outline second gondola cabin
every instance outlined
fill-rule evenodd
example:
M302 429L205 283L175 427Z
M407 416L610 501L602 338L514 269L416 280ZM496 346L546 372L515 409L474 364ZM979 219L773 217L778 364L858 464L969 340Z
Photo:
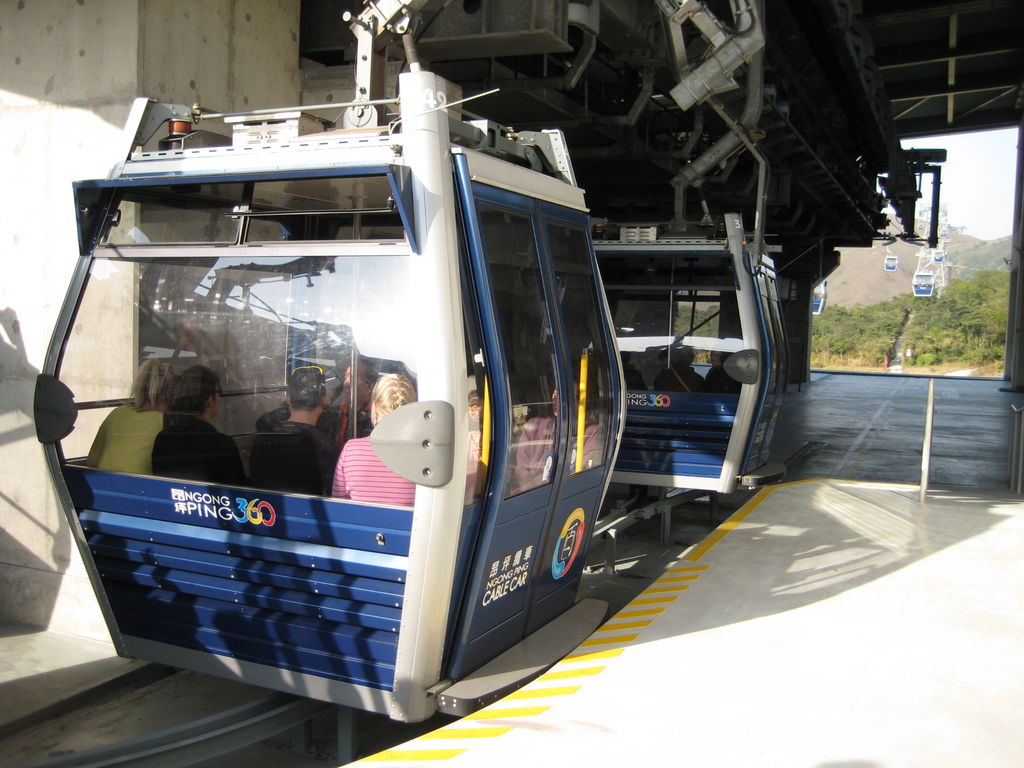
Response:
M402 128L299 134L304 115L235 115L235 145L213 146L189 125L187 110L139 100L128 123L131 146L109 177L75 184L80 240L79 265L40 379L37 397L38 433L114 640L123 654L416 721L439 709L462 714L497 697L573 647L603 619L604 604L576 599L591 530L609 480L622 421L618 361L591 243L585 205L558 134L521 134L518 143L502 137L502 158L451 143L442 81L425 71L401 75ZM332 457L319 487L298 486L301 467L293 467L296 487L280 487L280 467L252 462L261 446L311 432L333 457L362 442L363 465L353 462L341 487ZM137 370L156 364L171 372L177 393L140 406L131 389ZM521 665L503 663L500 679L459 687L513 646ZM375 400L380 380L402 383L404 405L392 411ZM171 117L171 134L163 149L141 152L146 130ZM109 462L93 449L100 434L136 463ZM502 132L478 126L458 130L481 147ZM315 384L311 402L289 388L296 378ZM550 642L537 654L528 639L541 628ZM374 482L345 498L353 474Z
M614 476L615 481L634 485L727 492L780 480L785 467L769 460L770 443L786 384L787 352L774 267L769 255L750 252L739 214L725 214L726 238L658 238L656 227L621 227L618 240L600 240L594 243L613 316L627 391L627 419Z

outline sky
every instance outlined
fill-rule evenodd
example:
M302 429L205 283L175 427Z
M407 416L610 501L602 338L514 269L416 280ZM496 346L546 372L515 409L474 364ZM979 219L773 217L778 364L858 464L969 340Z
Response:
M903 148L946 148L948 160L942 165L940 205L945 207L949 225L966 228L966 233L982 240L993 240L1011 235L1016 163L1017 129L1012 128L942 136L923 137L902 141ZM922 197L918 204L918 211L931 205L931 174L925 174L922 183Z

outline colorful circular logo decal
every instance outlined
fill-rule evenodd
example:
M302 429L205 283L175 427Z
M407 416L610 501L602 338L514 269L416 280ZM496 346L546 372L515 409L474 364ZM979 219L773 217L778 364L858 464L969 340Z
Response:
M585 516L582 508L577 508L567 518L562 528L554 549L552 560L551 571L553 578L557 580L571 568L582 547L585 528Z

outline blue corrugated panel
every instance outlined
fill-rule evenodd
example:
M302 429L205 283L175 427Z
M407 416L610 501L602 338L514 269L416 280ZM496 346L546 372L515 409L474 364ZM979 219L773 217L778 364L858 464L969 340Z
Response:
M411 510L307 497L290 497L249 489L214 487L67 467L65 472L81 522L121 633L355 684L391 690L406 575Z
M673 393L668 406L637 406L628 408L625 427L615 468L619 471L672 475L689 475L697 477L718 477L721 473L734 420L737 398L733 396L721 397L704 394L687 394ZM653 404L657 395L643 393Z
M192 526L148 520L85 509L78 515L84 530L98 533L101 529L100 519L102 515L102 532L124 538L163 543L203 551L289 564L316 570L329 570L352 575L365 575L391 581L404 582L406 569L406 558L397 556L331 546L278 540L212 529L203 529L200 534Z
M181 482L68 468L69 487L79 509L94 509L154 520L161 520L291 541L300 541L402 555L407 555L412 511L398 508L369 506L345 501L302 496L290 497L262 490L212 486L200 486ZM251 502L264 503L274 510L274 524L255 524L248 520L241 520L240 506ZM190 501L194 499L211 498L225 503ZM378 543L377 533L384 533L384 544Z
M308 589L320 594L401 608L404 587L399 583L323 570L311 571L305 568L256 559L205 553L198 558L193 551L147 542L139 542L98 535L90 538L90 546L97 559L119 559L182 571L191 571L243 582L260 583L272 583L279 588L301 590Z
M286 613L263 610L201 598L189 599L160 590L145 590L123 585L110 585L108 595L117 613L122 632L136 636L261 663L272 657L277 667L362 685L391 689L398 636L394 633L360 628Z
M209 598L225 602L278 611L389 631L397 632L401 613L399 609L321 595L311 589L297 590L282 589L263 583L252 583L208 576L203 574L135 563L97 558L96 562L103 580L131 583L138 586L161 589L175 594Z

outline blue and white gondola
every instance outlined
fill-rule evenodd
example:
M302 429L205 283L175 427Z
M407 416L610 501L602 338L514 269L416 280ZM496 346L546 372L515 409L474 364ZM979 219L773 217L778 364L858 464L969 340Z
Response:
M929 272L919 271L914 274L912 283L913 291L915 297L931 297L934 292L934 275Z
M560 150L559 135L541 134L503 143L504 156L521 151L522 165L450 143L442 81L425 71L401 75L402 131L320 133L281 143L136 151L142 128L162 106L139 100L128 123L134 146L108 178L75 184L81 255L37 388L37 431L118 652L417 722L439 709L463 714L524 681L507 667L499 680L460 687L505 650L526 647L537 630L561 639L543 653L564 654L603 619L604 605L576 598L590 533L609 481L622 422L618 359L591 243L583 193L572 181L563 152L560 176L523 166ZM224 395L215 423L247 455L260 415L281 405L289 370L315 365L339 387L348 374L348 425L356 435L358 376L366 370L414 378L420 399L384 418L373 445L393 470L417 484L412 508L261 489L255 476L243 487L88 467L86 456L101 419L127 397L136 369L148 357L182 368L199 362L219 372ZM482 423L472 424L466 404L473 391L482 402Z
M814 287L812 294L812 314L816 316L823 314L827 303L827 281L823 280Z
M727 239L669 239L640 242L597 241L595 245L615 325L627 389L626 424L613 479L627 484L724 492L780 480L785 469L769 460L770 443L786 383L786 345L773 264L767 255L756 256L749 251L739 214L726 214ZM686 374L670 375L674 356L692 357L696 379Z

